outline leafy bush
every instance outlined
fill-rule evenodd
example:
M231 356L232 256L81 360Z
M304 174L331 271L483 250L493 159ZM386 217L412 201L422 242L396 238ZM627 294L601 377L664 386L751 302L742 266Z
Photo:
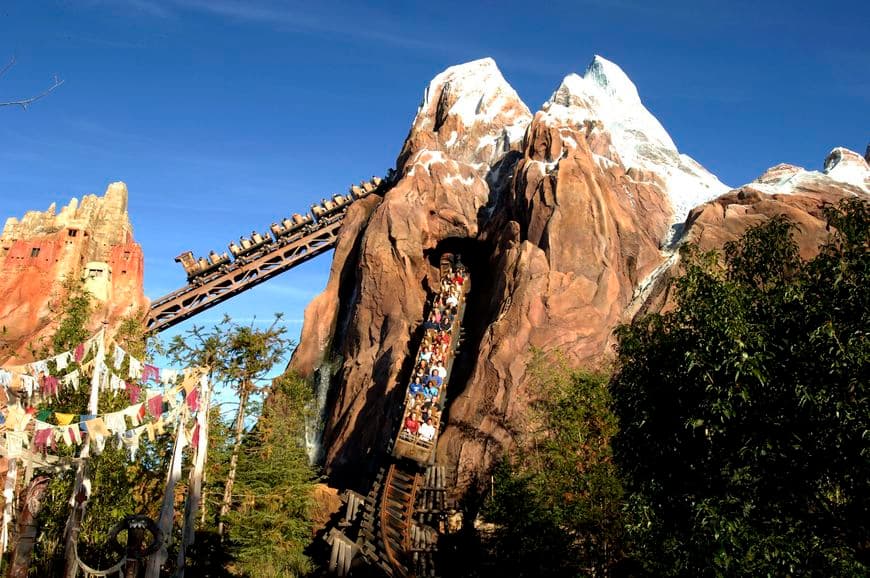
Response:
M870 412L868 401L870 357L867 334L870 329L870 206L853 198L825 211L834 233L812 261L801 261L792 236L794 225L781 216L748 230L740 240L725 247L723 265L716 254L702 254L691 248L684 249L685 274L676 282L676 309L669 313L647 316L619 329L619 367L611 385L621 430L614 440L615 457L626 475L634 524L630 527L648 569L658 575L866 575L870 570Z

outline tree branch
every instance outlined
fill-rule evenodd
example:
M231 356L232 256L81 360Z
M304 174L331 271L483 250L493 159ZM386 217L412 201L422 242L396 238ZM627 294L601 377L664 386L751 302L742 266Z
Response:
M33 103L43 98L52 92L65 82L56 75L55 75L51 86L43 92L32 97L13 101L0 102L0 107L7 106L19 106L24 110ZM15 65L16 61L15 57L12 57L8 64L0 70L0 78L11 68Z
M13 56L8 64L0 70L0 77L1 77L15 64L16 60L14 56Z

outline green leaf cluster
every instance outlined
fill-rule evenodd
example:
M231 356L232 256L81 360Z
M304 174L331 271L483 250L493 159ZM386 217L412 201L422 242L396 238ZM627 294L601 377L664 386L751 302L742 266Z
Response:
M285 337L286 329L278 324L280 316L267 328L236 324L229 317L211 329L194 327L184 336L175 338L167 351L182 364L209 366L214 383L222 393L211 416L209 457L204 488L205 521L197 535L197 543L188 555L189 575L270 577L307 575L314 567L305 552L313 537L311 507L316 470L309 465L304 443L305 418L310 411L311 387L306 381L291 373L272 380L267 376L287 353L293 342ZM233 481L228 504L223 501L231 477ZM222 537L218 531L222 522L226 529ZM230 411L220 412L221 405L229 405Z
M622 558L623 492L612 457L610 440L617 430L617 422L611 411L607 375L574 370L559 356L548 358L537 352L527 370L530 376L530 387L537 399L527 417L517 451L494 469L491 493L485 504L482 516L496 528L489 543L491 571L496 574L515 576L571 576L608 573Z
M612 381L613 404L622 429L614 439L615 456L626 477L632 521L629 529L647 569L657 575L866 575L870 570L870 409L868 402L870 355L866 333L870 330L870 208L865 201L850 199L824 210L832 233L815 258L803 262L792 235L796 226L781 216L748 230L740 240L726 245L723 258L689 247L683 248L684 275L676 281L676 308L669 313L647 316L618 329L618 369Z

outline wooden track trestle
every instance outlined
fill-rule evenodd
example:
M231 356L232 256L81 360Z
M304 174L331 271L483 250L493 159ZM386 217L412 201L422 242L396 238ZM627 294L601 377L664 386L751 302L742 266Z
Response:
M417 492L421 485L421 478L419 474L405 472L395 464L391 464L384 483L384 492L380 504L380 530L386 556L390 564L398 576L408 576L410 563L406 556L411 551L412 543L411 526Z

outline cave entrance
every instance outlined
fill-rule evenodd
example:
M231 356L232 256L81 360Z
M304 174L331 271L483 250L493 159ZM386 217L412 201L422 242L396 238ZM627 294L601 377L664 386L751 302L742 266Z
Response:
M467 238L447 238L438 243L434 249L427 251L425 255L433 269L430 279L429 299L434 298L434 290L438 288L438 277L441 257L446 253L458 255L468 271L470 282L470 289L466 297L466 306L460 339L449 378L446 393L447 400L444 411L444 419L449 419L449 410L453 400L462 393L474 367L481 340L485 331L494 315L492 301L495 280L489 273L492 267L493 246L488 242Z

